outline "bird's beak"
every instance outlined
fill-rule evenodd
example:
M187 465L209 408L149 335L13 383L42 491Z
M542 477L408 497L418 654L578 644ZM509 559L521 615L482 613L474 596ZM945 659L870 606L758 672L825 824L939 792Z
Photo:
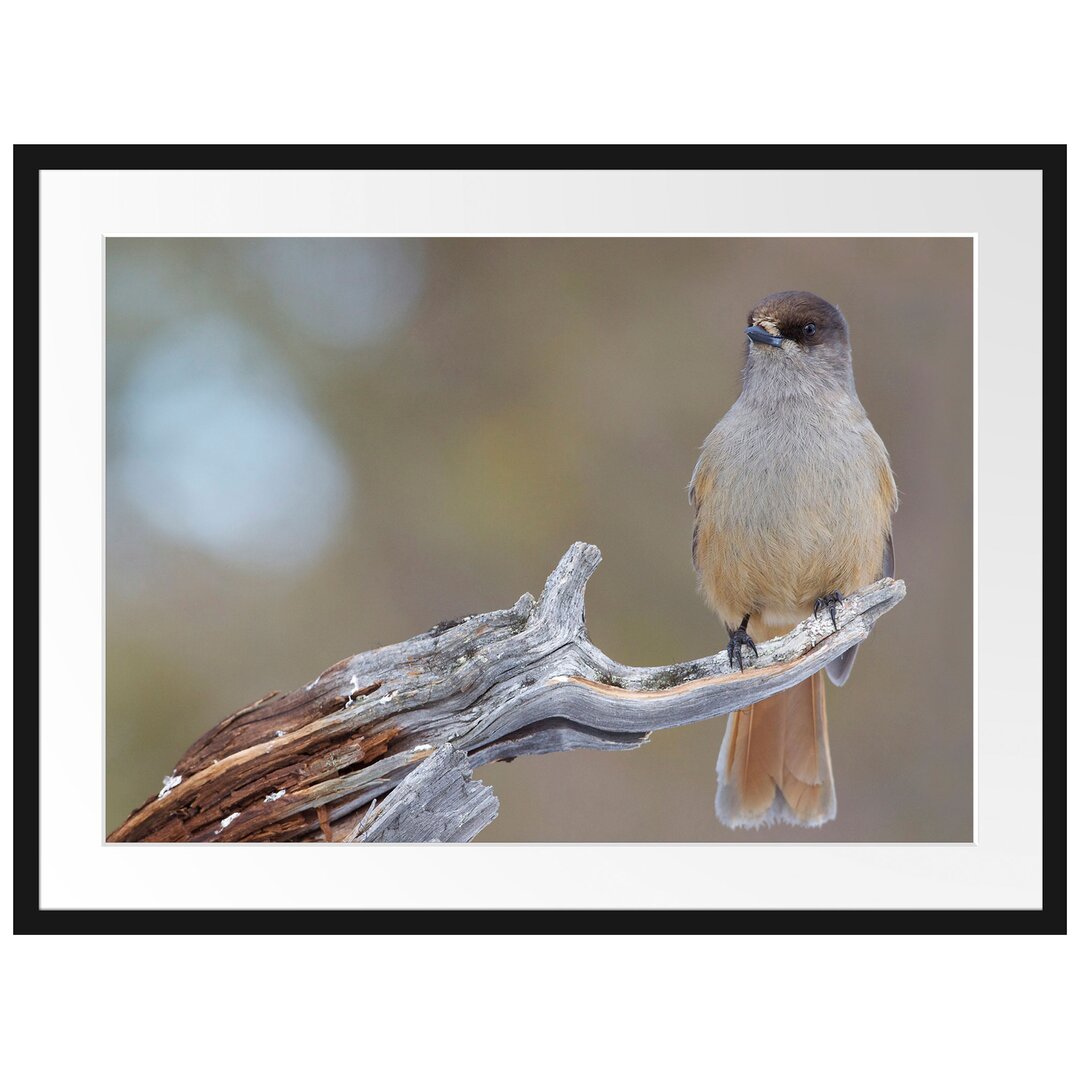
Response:
M745 332L752 342L762 344L766 344L778 347L782 345L783 340L780 336L775 336L770 334L760 326L755 325L747 328Z

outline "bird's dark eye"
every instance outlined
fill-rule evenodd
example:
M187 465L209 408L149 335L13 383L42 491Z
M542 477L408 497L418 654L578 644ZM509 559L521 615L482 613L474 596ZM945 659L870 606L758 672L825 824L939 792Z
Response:
M816 333L817 326L812 322L807 324L803 328L803 332L807 337L812 336Z

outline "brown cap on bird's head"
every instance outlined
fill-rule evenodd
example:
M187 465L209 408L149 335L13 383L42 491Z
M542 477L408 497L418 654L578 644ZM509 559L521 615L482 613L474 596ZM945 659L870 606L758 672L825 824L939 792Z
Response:
M785 291L771 294L762 299L751 311L748 317L747 336L758 344L780 346L787 340L800 346L811 347L825 344L844 349L848 348L848 327L844 317L838 308L813 293L802 291Z

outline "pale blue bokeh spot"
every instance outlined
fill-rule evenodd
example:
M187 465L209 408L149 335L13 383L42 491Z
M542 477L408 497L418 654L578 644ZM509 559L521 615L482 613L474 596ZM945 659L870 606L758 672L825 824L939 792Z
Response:
M389 238L270 238L247 242L242 249L247 266L267 284L277 306L303 334L319 343L340 348L355 348L376 343L402 326L423 291L425 273L422 242Z
M318 559L341 527L350 497L350 477L341 453L319 426L273 348L234 319L216 315L154 338L141 353L117 406L119 439L115 476L125 496L146 520L175 540L227 560L269 570L298 570Z

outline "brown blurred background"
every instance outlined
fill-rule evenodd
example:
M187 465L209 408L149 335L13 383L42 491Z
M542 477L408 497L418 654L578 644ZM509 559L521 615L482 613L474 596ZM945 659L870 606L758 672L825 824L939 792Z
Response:
M908 598L880 622L845 688L827 691L839 817L819 830L727 831L714 818L715 766L723 719L657 733L645 748L627 753L572 752L491 765L478 771L502 801L500 815L478 841L970 841L972 837L972 241L948 238L626 238L284 239L116 239L107 241L107 830L156 789L190 742L227 714L271 690L291 690L344 656L409 637L446 618L509 606L526 590L535 594L572 540L593 541L605 556L586 593L590 637L625 664L662 665L720 651L727 637L695 592L686 488L702 440L739 393L746 312L763 294L807 288L840 305L851 324L859 396L891 453L902 502L895 523L897 574L908 582Z

